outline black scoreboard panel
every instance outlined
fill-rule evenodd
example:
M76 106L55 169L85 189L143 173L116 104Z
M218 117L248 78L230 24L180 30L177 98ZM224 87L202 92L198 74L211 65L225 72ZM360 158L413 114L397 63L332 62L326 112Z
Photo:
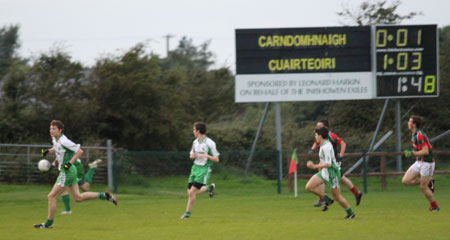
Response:
M310 28L254 29L236 29L236 70L237 74L304 73L345 72L364 72L371 71L371 48L370 27L332 27Z
M376 26L374 31L375 45L376 81L376 98L383 98L422 97L435 97L439 95L438 60L437 37L437 25L402 25L404 26L389 25L385 26Z

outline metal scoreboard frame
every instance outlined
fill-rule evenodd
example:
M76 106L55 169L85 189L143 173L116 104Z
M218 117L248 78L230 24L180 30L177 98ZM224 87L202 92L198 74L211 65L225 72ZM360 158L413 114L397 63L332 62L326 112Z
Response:
M274 102L297 101L354 100L392 98L439 97L439 54L437 25L372 25L374 26L344 27L295 28L261 29L236 29L236 59L235 102Z

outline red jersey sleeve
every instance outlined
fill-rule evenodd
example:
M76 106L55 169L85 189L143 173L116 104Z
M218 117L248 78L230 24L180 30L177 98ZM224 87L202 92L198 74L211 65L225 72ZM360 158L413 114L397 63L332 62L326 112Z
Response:
M329 136L330 136L334 143L336 143L336 145L340 145L342 141L342 138L339 138L337 135L337 134L330 132L329 131Z
M417 139L418 143L418 144L420 147L421 150L424 146L427 146L427 142L425 138L421 132L420 130L418 133Z

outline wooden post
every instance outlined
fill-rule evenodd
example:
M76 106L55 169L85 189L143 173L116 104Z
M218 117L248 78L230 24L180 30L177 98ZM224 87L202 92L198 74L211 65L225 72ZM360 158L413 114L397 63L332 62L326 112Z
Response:
M381 186L383 191L385 191L387 189L386 174L386 159L385 155L381 155L383 156L380 156L380 163L381 179Z

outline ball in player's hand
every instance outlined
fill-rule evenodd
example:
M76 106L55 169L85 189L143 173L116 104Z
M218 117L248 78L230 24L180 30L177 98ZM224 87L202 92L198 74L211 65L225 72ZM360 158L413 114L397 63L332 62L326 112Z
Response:
M307 160L307 164L306 164L308 168L312 168L314 164L313 163L313 162L309 160L308 162Z
M43 159L39 161L38 165L38 169L43 172L47 171L51 168L51 164L48 160L44 159Z

